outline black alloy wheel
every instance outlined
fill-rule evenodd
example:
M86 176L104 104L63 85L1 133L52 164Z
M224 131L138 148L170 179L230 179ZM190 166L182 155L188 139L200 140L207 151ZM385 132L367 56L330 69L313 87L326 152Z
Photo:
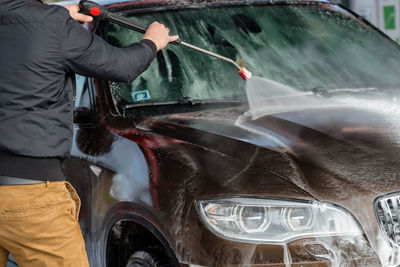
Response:
M151 246L153 247L148 247L142 250L137 251L132 254L129 258L127 262L126 267L170 267L174 266L170 258L165 252L163 248L158 246Z

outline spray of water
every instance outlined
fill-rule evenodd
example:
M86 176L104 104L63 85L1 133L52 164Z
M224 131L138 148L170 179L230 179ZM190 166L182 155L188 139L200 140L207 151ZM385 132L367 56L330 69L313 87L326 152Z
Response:
M249 105L249 110L252 120L270 114L299 110L313 106L315 107L321 104L308 96L313 94L310 92L302 92L297 89L275 81L260 77L255 76L246 83L246 92Z

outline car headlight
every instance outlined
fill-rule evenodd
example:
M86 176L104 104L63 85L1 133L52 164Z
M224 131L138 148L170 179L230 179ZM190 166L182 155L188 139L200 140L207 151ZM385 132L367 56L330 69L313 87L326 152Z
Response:
M356 220L345 210L329 204L315 201L311 202L292 200L262 199L257 198L228 198L224 199L202 200L197 202L197 209L202 220L208 228L218 236L228 239L247 242L268 243L284 243L295 239L311 237L346 235L357 235L363 233Z

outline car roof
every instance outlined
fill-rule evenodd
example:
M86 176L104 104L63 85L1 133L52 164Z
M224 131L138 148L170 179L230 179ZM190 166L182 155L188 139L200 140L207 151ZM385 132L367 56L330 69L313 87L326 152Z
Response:
M208 3L212 2L216 4L219 2L224 3L237 3L244 2L248 3L255 2L278 3L294 3L315 2L330 3L330 0L260 0L218 0L161 0L93 0L97 3L106 6L121 5L121 6L125 5L134 4L145 4L147 5L152 4L156 5L162 3L174 4L175 3L180 5L184 5L185 3L190 4L195 4ZM56 2L53 4L62 5L66 5L80 2L77 0L68 0L66 1Z

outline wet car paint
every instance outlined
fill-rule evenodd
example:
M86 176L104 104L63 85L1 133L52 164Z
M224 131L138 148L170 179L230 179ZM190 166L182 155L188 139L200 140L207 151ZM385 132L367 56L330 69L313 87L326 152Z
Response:
M237 195L243 195L243 188L247 188L246 194L253 195L276 197L283 195L294 198L311 198L306 194L272 173L257 167L250 167L250 164L209 148L174 138L161 136L155 136L151 133L129 129L113 129L113 131L122 131L125 138L113 134L103 128L94 128L92 134L99 136L111 135L112 144L102 143L106 138L96 138L88 147L99 147L100 150L91 150L90 155L83 154L79 147L74 147L72 151L75 157L87 160L91 163L86 168L92 178L93 183L87 192L91 194L91 206L85 214L91 218L93 222L104 222L109 220L104 213L123 202L130 202L143 208L152 214L156 214L160 217L145 217L153 224L157 224L161 233L175 233L168 241L182 261L187 257L194 257L193 252L186 251L189 247L185 240L197 232L208 232L193 229L195 225L201 225L193 204L195 200L212 196ZM104 224L95 224L89 229L96 237L102 231ZM248 153L252 155L260 153L257 147L252 146ZM83 131L76 134L78 139L82 136L88 137ZM64 168L80 170L74 162L73 166ZM194 246L198 246L198 240L190 238ZM103 155L103 149L107 150L111 147L109 151ZM94 192L94 188L98 189L100 193ZM216 137L214 141L221 142ZM93 249L94 254L98 249ZM250 181L256 179L256 183ZM81 208L85 211L85 205ZM130 140L135 140L136 144Z
M239 135L240 131L232 131L230 137L241 139L270 149L275 145L275 150L284 150L290 163L286 165L272 164L273 172L281 177L284 177L320 201L326 201L347 208L361 223L376 250L386 249L390 251L390 247L385 242L377 226L373 204L375 198L390 191L399 191L397 166L399 166L396 145L398 136L397 132L389 133L390 126L384 117L371 112L350 107L346 108L340 107L327 110L315 109L263 117L259 119L244 124L252 129L257 129L258 133L275 134L271 140L279 139L274 142L265 143L265 138L257 137L255 133L246 137ZM220 115L205 112L201 115L197 113L190 113L183 115L172 115L169 120L186 126L212 131L218 130L219 134L229 134L226 127L222 127L216 117L222 118L231 111L222 110ZM255 165L264 165L271 160L263 157L260 152L260 157L247 157ZM181 139L182 130L176 132ZM235 114L232 118L232 123L235 124Z
M83 200L81 216L81 224L86 236L88 251L93 265L104 265L104 252L110 223L117 216L119 220L125 220L128 214L136 214L155 227L166 245L170 247L179 262L211 266L260 262L285 265L285 254L289 251L300 264L321 262L321 266L327 266L329 262L307 252L305 245L323 246L327 249L325 258L339 249L346 252L353 241L339 245L343 237L295 241L287 246L274 245L248 244L224 240L210 233L199 220L194 204L196 200L213 197L234 196L247 196L285 198L331 201L347 208L361 221L367 221L376 226L373 209L365 208L361 214L358 209L360 202L353 202L355 193L362 203L370 203L377 194L384 192L387 185L382 185L382 191L370 191L362 185L339 179L312 160L317 151L322 152L321 147L336 147L337 151L348 155L353 146L337 138L313 129L323 118L304 113L281 114L264 117L247 123L257 124L257 129L263 128L267 132L272 132L281 139L269 138L235 125L237 119L248 107L237 107L143 118L133 120L103 115L103 123L96 127L76 128L73 151L74 158L65 163L66 174L73 169L79 173L66 175L76 187ZM355 255L341 258L350 261L360 259L368 266L374 266L380 261L366 239L361 236L354 250ZM339 117L335 123L339 126L340 117L348 113L341 109L337 111ZM376 233L366 233L372 241ZM304 114L302 122L297 121L299 114ZM82 179L82 169L89 178ZM97 100L106 103L105 98L100 96ZM371 186L373 182L367 181L364 186ZM339 199L336 190L342 190ZM367 129L358 125L354 129ZM90 180L90 185L81 183ZM101 108L100 115L106 112ZM363 248L356 253L358 247Z

